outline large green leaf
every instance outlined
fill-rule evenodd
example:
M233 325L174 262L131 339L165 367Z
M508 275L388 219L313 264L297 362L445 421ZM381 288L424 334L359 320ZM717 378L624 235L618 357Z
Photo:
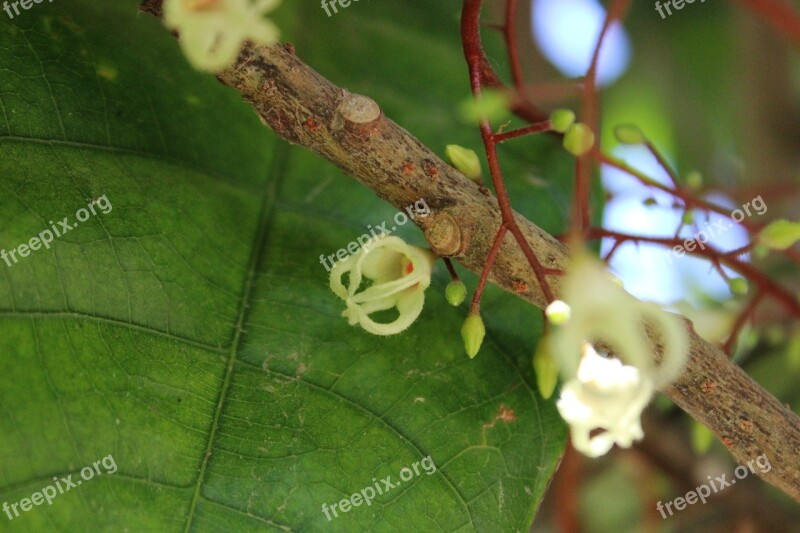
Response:
M483 307L490 333L477 359L466 359L458 332L466 310L449 308L443 298L445 273L440 265L420 319L405 334L382 339L348 326L319 261L394 213L371 192L319 158L275 138L233 91L188 68L173 38L153 18L137 13L134 1L40 3L0 26L0 248L11 250L104 195L114 208L93 216L56 241L9 266L0 261L0 502L14 503L80 470L110 455L118 471L101 474L11 520L0 513L0 531L342 530L526 531L562 450L566 432L552 404L539 399L529 360L541 325L535 309L498 290L489 290ZM373 96L397 119L434 146L475 135L453 119L454 102L467 92L457 39L456 2L434 7L421 2L359 2L329 20L319 8L284 5L276 16L304 59L341 84ZM420 474L329 522L321 510L389 475L396 484L401 471L430 455L437 472ZM561 221L548 196L562 194L556 186L546 196L530 187L524 205L550 214L537 222L555 229ZM419 232L408 224L397 232L421 244ZM513 165L524 169L531 154L515 156Z

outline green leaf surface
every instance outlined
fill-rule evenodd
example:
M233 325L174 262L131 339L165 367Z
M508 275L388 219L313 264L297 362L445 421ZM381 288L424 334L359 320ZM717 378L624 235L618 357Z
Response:
M96 212L52 243L0 269L0 502L16 503L68 476L83 483L11 519L0 512L1 531L397 531L526 531L564 446L565 430L552 403L540 400L529 363L541 326L538 311L502 291L489 289L483 307L488 333L480 355L467 359L459 335L467 304L455 310L445 300L446 273L439 264L421 319L402 335L381 339L350 326L340 315L344 305L330 292L320 254L331 254L395 213L373 193L316 156L275 138L232 90L188 67L172 37L154 18L137 13L134 1L40 3L0 26L0 249L11 251L65 218L74 225L78 210L92 204ZM477 149L475 131L457 123L456 103L468 90L457 38L456 2L360 3L328 19L318 7L283 4L276 17L303 59L340 85L375 97L390 115L436 149L454 141ZM538 212L543 227L558 228L562 217L550 204L566 190L556 185L545 195L519 178L511 186L526 194L521 206ZM328 521L321 510L389 476L395 488ZM511 168L528 169L532 155L519 148ZM420 232L407 223L396 233L421 244ZM81 469L104 459L91 479L81 479ZM401 482L401 470L417 463L418 473ZM428 455L437 469L429 474L420 463ZM105 213L95 199L105 195L111 208Z

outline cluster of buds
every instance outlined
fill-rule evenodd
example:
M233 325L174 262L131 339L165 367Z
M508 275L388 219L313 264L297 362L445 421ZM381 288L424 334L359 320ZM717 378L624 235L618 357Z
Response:
M563 109L557 109L551 113L549 120L552 131L564 134L563 141L563 145L566 150L577 157L584 155L591 150L595 142L595 137L594 133L588 125L579 122L575 122L575 114L571 110Z

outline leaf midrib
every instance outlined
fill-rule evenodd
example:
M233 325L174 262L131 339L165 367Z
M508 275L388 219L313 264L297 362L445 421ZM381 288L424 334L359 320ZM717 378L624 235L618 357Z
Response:
M267 171L267 177L272 176L272 180L266 180L269 185L265 188L259 220L258 230L255 235L245 283L239 308L238 317L234 330L223 383L220 391L206 446L197 477L184 532L188 532L191 528L209 460L211 456L219 421L231 381L237 357L237 353L244 334L244 325L249 313L248 309L255 285L255 279L262 257L270 227L271 216L277 199L279 189L285 176L285 171L288 160L289 148L284 142L276 142L271 166Z

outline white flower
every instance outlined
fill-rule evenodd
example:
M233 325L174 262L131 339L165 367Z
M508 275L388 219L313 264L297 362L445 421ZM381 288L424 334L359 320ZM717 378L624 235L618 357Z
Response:
M360 324L366 331L378 335L392 335L407 329L421 313L424 303L424 292L430 285L432 268L435 257L430 251L408 244L398 237L383 236L369 242L355 254L336 264L330 271L330 287L335 294L345 301L346 308L342 315L347 318L350 325ZM392 323L379 323L372 320L369 314L397 307L399 315ZM373 284L357 293L365 278ZM345 274L349 274L348 287L343 286L342 279Z
M278 27L262 16L272 10L279 4L281 0L164 0L164 21L168 27L178 31L181 47L192 65L197 69L218 72L233 63L238 55L245 41L249 40L255 43L267 45L277 42L279 35Z
M580 451L593 457L606 453L614 443L626 447L642 437L639 416L655 391L676 378L686 361L689 338L680 320L653 304L640 302L629 295L604 269L601 262L585 254L578 254L568 272L563 284L563 295L570 308L570 319L553 331L552 348L566 382L558 406L561 416L571 425L573 445ZM645 330L645 323L653 327L663 346L662 362L657 366ZM603 358L596 354L593 346L601 342L620 359ZM589 431L601 428L606 431L590 439Z
M560 415L570 424L573 446L589 457L597 457L608 452L614 443L626 448L635 440L641 439L643 435L639 417L654 391L652 380L642 376L637 368L622 364L620 360L600 357L587 342L576 377L568 381L563 388L557 405ZM601 427L603 432L591 437L591 431Z

